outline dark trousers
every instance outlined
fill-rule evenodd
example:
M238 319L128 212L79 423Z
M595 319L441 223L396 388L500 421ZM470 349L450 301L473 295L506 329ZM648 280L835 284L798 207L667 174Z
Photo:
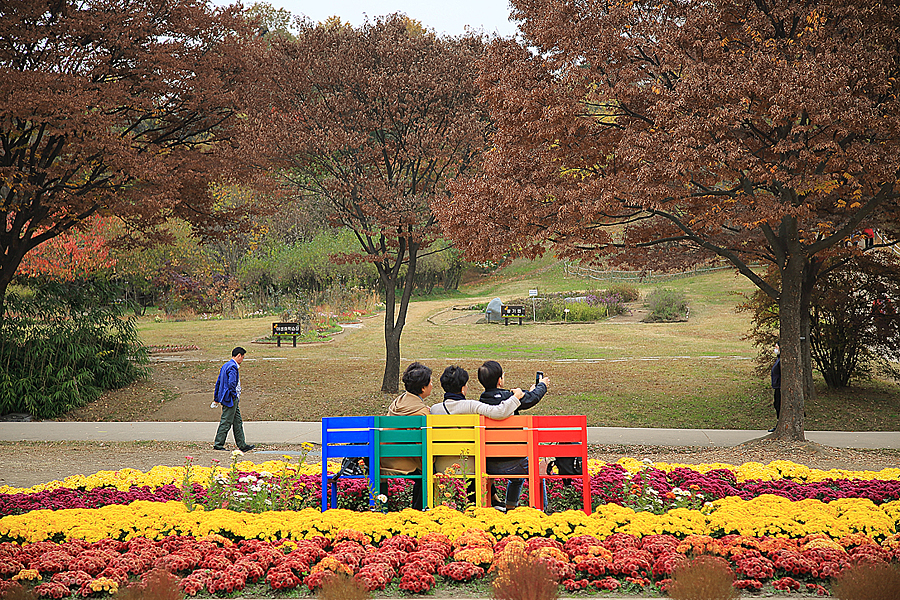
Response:
M486 469L488 474L507 475L528 473L528 458L519 458L517 459L491 459L487 461ZM515 479L510 479L507 488L505 502L506 507L510 508L517 506L522 487L524 483L524 479L519 478ZM496 492L492 482L491 492L493 497Z
M781 395L780 388L774 388L774 398L773 405L776 412L776 419L780 418L781 399Z
M241 414L239 408L239 402L235 401L232 407L222 406L222 414L214 442L214 447L220 449L224 448L225 443L229 430L233 429L233 435L236 446L240 449L246 448L247 444L244 435Z

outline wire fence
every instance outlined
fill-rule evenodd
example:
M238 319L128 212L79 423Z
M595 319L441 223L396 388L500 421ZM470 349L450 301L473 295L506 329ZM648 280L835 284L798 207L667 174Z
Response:
M724 265L712 267L703 267L675 273L669 272L655 273L651 270L643 271L599 270L581 266L571 262L565 262L564 267L565 274L575 276L604 281L632 281L642 283L651 283L668 281L691 277L723 270L732 270L736 268L732 265Z

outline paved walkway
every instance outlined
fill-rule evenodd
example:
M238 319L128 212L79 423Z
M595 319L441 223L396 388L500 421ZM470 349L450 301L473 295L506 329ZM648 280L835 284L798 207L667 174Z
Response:
M213 438L219 422L73 422L40 421L36 422L0 422L0 441L152 441L207 442ZM667 429L588 427L589 443L601 444L731 447L766 436L765 430ZM321 423L315 422L268 421L244 421L244 428L247 439L260 444L298 444L308 442L321 443ZM877 449L900 449L900 432L870 432L806 431L806 439L830 447Z

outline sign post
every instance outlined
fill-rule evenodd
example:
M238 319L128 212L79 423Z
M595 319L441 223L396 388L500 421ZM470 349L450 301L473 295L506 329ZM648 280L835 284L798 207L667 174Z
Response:
M538 295L538 290L536 289L530 289L529 292L529 296L531 297L533 305L533 311L534 317L533 319L535 323L537 322L536 317L536 304L535 302Z

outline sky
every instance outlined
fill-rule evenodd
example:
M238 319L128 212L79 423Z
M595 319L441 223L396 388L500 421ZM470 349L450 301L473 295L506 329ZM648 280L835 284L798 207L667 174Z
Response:
M439 34L455 36L464 34L467 26L475 30L481 30L489 36L496 34L510 38L516 31L516 25L508 20L509 10L509 0L264 0L275 7L288 10L295 15L305 15L314 22L323 21L334 14L356 26L361 26L367 15L371 21L376 17L398 12L402 12ZM213 0L212 4L221 6L232 3L227 0ZM251 6L255 0L241 0L244 6Z

